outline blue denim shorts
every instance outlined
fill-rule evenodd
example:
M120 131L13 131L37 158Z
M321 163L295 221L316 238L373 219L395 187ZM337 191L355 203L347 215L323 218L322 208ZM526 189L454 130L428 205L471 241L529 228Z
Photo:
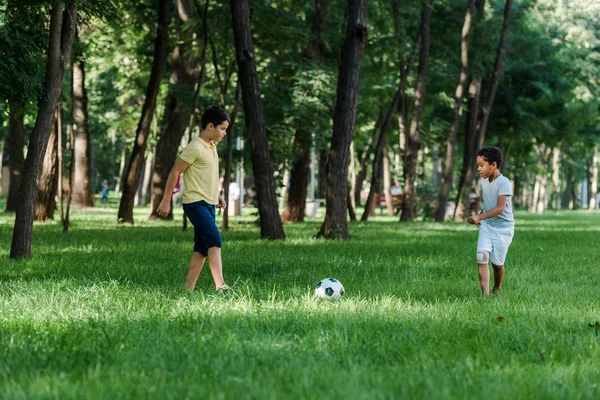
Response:
M184 212L194 227L194 252L198 252L206 256L208 255L208 249L212 247L222 247L222 241L221 236L216 224L216 207L203 200L196 202L183 205Z

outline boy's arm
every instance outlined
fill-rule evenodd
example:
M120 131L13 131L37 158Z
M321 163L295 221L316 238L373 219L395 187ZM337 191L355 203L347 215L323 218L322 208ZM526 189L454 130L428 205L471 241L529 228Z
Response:
M187 169L191 165L186 162L179 158L178 158L175 163L169 174L165 187L163 198L156 212L161 216L166 216L170 213L171 205L171 198L177 181L177 177Z
M509 196L507 195L500 195L498 198L497 206L488 212L473 216L468 219L468 222L472 224L479 224L480 221L491 218L495 217L501 214L504 210Z

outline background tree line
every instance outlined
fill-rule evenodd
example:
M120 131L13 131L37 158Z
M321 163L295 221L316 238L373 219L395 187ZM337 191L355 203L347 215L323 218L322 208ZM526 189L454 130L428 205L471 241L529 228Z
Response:
M347 238L347 218L356 219L356 207L365 206L361 219L367 220L378 193L385 193L389 213L394 214L390 186L402 187L403 201L399 220L464 218L475 177L475 151L483 145L498 145L506 155L502 172L514 181L514 205L535 212L562 208L595 207L598 189L600 21L600 5L593 2L550 0L428 0L416 1L318 0L309 3L297 0L251 1L181 0L73 1L9 0L0 6L0 137L2 141L2 195L6 197L5 211L16 213L11 257L25 257L30 254L32 221L53 218L57 209L67 231L70 206L91 207L104 179L119 196L118 220L133 223L133 206L150 204L152 211L162 195L167 174L180 148L196 134L198 114L208 105L222 104L235 119L226 140L219 148L226 189L235 169L244 165L254 197L263 238L284 239L282 222L303 222L307 200L326 199L326 216L319 234L329 238ZM317 180L314 196L308 191L311 169Z

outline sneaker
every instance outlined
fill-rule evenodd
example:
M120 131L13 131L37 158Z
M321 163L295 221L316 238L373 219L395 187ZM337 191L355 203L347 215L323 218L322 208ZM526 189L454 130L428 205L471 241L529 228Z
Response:
M502 292L502 288L500 287L498 288L493 288L492 291L493 294L498 294Z
M229 287L228 285L224 283L223 285L216 290L217 294L223 295L231 293L233 293L233 288Z

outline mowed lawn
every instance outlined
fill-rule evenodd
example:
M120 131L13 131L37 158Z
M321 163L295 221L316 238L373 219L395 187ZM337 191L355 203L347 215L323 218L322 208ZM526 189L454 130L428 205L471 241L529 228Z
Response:
M231 220L231 230L223 233L225 280L237 289L236 296L216 297L207 265L200 278L196 295L182 291L194 231L182 232L180 210L176 222L146 221L147 209L137 209L135 227L116 224L116 208L74 213L71 230L65 235L56 221L34 227L33 258L18 262L8 261L14 216L0 214L0 398L24 398L281 399L392 399L506 399L600 399L600 212L549 212L544 216L517 214L516 236L509 252L503 294L481 298L475 261L477 229L467 224L397 223L396 219L378 216L367 223L350 223L350 241L314 240L321 220L286 226L287 241L278 242L258 241L259 230L251 216ZM345 285L346 295L340 302L314 299L313 286L325 277L335 277Z

